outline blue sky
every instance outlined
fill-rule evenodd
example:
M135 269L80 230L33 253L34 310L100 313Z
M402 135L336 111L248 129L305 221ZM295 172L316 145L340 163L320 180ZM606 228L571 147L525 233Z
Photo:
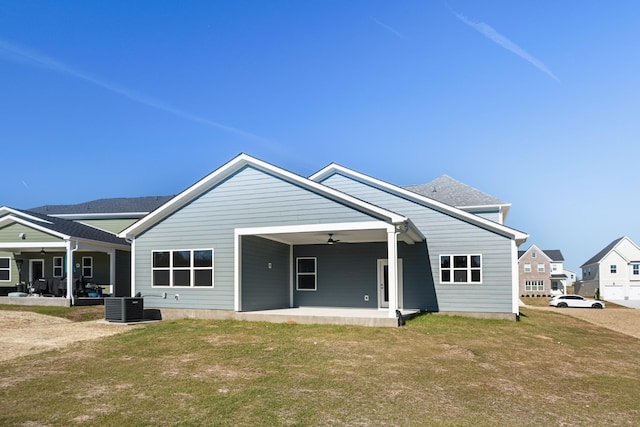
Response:
M242 151L307 177L332 161L398 185L425 183L445 174L513 204L507 225L531 234L523 250L533 243L544 249L561 249L568 268L575 269L614 239L627 235L640 244L637 174L640 125L640 3L633 1L312 1L32 1L0 0L0 140L3 183L0 204L25 209L46 204L71 204L101 198L176 194Z

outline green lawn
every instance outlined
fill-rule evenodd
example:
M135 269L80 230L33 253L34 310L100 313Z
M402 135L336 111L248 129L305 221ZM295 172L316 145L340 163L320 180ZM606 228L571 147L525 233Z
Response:
M103 425L107 426L170 425L270 426L277 425L403 425L445 425L468 426L491 425L640 425L640 341L561 314L525 309L520 322L485 320L429 315L410 320L404 328L369 328L365 327L275 324L251 322L188 320L158 322L112 337L86 342L21 360L12 360L0 366L0 425L41 426Z

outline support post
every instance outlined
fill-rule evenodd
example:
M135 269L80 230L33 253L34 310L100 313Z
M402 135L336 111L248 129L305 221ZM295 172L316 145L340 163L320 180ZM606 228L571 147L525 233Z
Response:
M389 309L388 317L392 318L396 316L396 311L398 308L398 264L397 241L397 234L395 229L387 231L387 250L388 252L387 257L388 261Z
M65 241L66 259L66 267L67 291L66 298L73 300L73 264L74 266L73 251L71 245L71 241Z

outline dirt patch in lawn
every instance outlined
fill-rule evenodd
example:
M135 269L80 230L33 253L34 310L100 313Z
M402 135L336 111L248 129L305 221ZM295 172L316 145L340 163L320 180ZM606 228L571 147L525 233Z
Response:
M51 316L42 315L26 311L8 311L0 310L0 361L8 360L38 353L53 349L62 348L74 342L94 339L119 333L129 330L130 326L119 324L111 324L101 321L73 322L69 320Z
M0 310L0 362L63 347L75 342L89 340L124 332L135 326L110 323L99 321L74 322L58 317L42 315L26 311L8 311ZM624 308L584 309L526 306L530 309L550 311L575 317L600 326L640 339L640 310Z
M567 315L584 320L591 323L640 339L640 309L622 308L609 308L601 309L579 308L564 308L527 306L527 308L538 310L544 310Z

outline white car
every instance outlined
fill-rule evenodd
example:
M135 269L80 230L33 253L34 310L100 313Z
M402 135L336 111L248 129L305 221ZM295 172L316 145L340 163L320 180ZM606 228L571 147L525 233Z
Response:
M549 306L554 306L558 308L564 308L568 307L577 308L594 308L601 309L605 307L604 301L589 299L585 298L579 295L561 295L559 296L555 296L549 300Z

